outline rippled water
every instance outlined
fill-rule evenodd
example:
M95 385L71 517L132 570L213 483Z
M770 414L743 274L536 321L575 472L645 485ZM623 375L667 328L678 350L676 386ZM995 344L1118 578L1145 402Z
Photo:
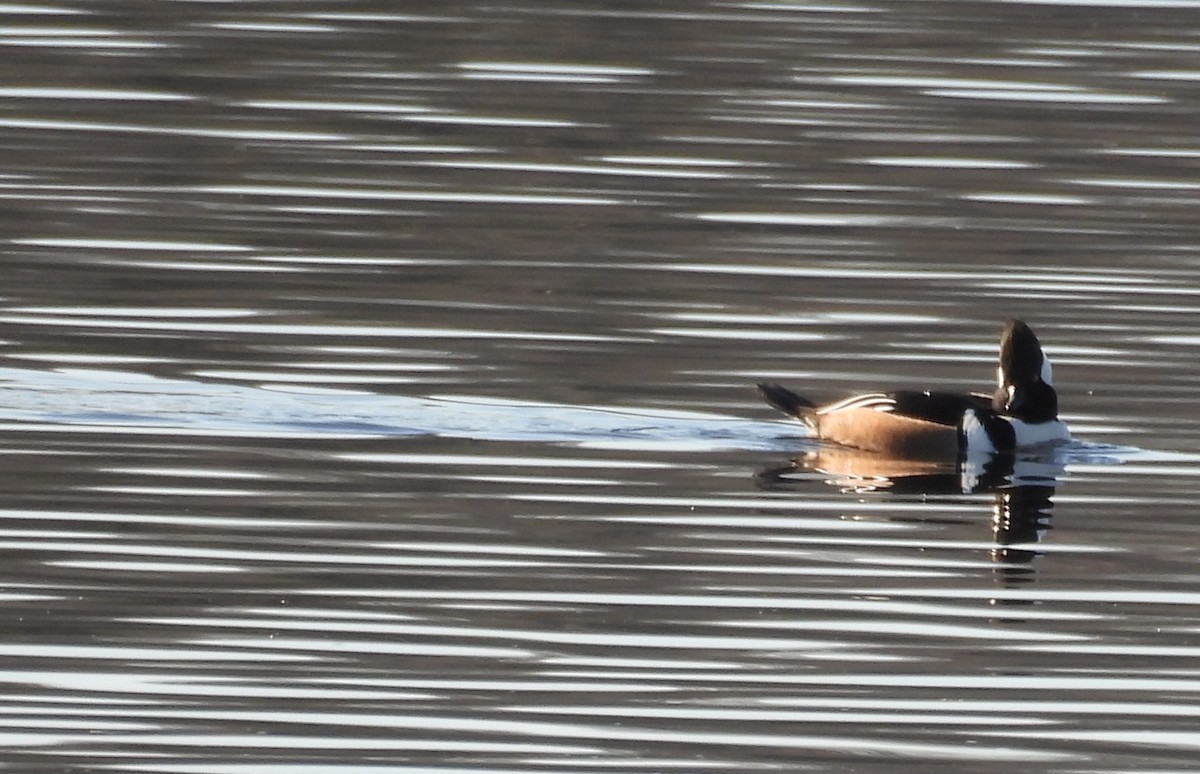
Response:
M19 771L271 772L1182 771L1200 761L1199 420L1196 415L1200 173L1195 20L1186 2L610 3L567 1L536 5L178 2L155 14L140 6L7 5L0 40L1 237L0 380L2 594L0 765ZM757 399L753 382L775 379L822 399L877 386L987 387L1003 320L1024 317L1047 345L1073 444L1008 468L911 464L818 446Z

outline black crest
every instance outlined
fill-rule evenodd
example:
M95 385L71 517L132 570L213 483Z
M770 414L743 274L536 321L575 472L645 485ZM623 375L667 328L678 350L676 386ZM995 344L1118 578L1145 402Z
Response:
M999 361L1001 373L1001 386L1027 384L1040 380L1044 362L1044 357L1039 340L1030 328L1021 320L1013 319L1008 322L1001 336Z

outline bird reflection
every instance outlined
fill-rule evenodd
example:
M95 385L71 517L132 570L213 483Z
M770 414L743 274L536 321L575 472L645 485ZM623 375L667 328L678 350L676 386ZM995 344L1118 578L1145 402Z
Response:
M800 479L819 476L822 481L847 493L885 492L898 495L919 496L992 494L992 523L995 545L991 555L997 562L1010 565L1026 564L1037 555L1037 550L1026 547L1041 541L1050 526L1052 503L1058 480L1065 471L1064 465L1052 456L992 454L958 458L955 462L896 459L846 448L822 448L807 453L783 466L761 471L757 479L765 488L792 488Z

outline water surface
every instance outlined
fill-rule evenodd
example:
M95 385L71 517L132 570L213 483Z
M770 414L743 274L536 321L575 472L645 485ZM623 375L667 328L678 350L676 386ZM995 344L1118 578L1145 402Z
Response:
M643 3L631 8L571 0L537 5L175 3L161 15L137 7L11 6L0 34L3 276L0 292L3 595L1 760L16 771L224 772L1001 771L1108 772L1191 769L1200 753L1200 575L1196 572L1198 272L1195 28L1186 4L1173 2ZM757 399L753 382L776 379L821 400L880 386L987 389L1003 320L1024 317L1047 344L1073 445L1006 470L923 469L819 447Z

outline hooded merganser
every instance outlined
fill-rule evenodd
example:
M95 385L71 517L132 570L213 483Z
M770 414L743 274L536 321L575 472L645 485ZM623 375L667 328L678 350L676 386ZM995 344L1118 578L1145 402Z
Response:
M759 390L769 404L802 421L822 440L898 457L944 459L968 452L1010 452L1016 449L1071 440L1067 426L1057 418L1057 396L1051 382L1051 367L1033 331L1021 320L1009 320L1001 336L997 388L992 395L976 393L965 394L925 391L904 391L863 394L822 407L776 384L758 384Z

